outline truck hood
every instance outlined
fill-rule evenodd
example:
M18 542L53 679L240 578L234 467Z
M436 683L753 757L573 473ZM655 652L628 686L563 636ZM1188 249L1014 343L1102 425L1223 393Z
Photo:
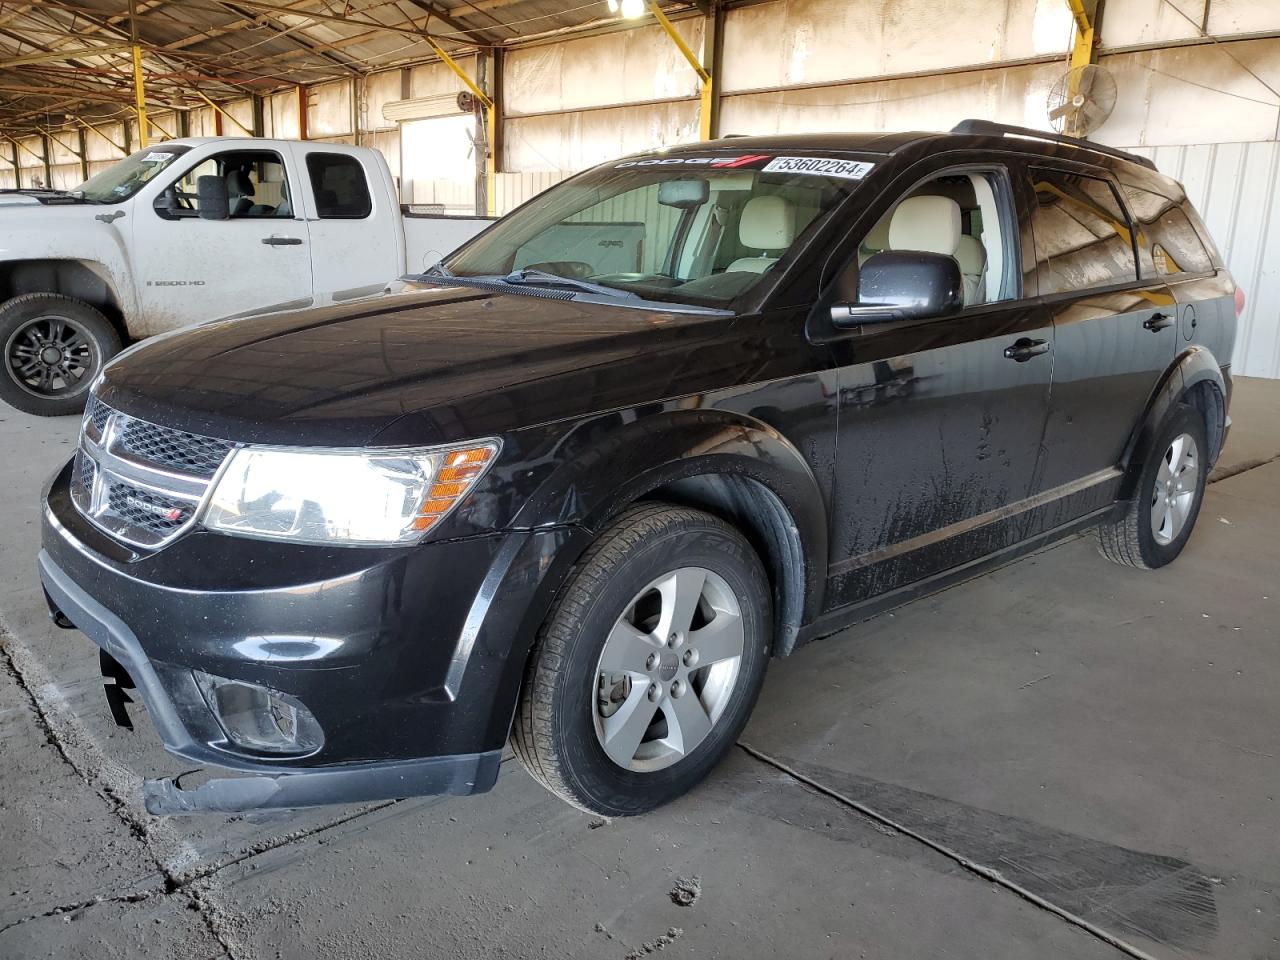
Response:
M103 401L131 415L195 433L246 442L300 445L434 444L496 434L585 413L674 396L705 386L705 375L694 372L692 345L727 334L735 318L721 314L686 313L479 291L471 288L411 285L405 290L345 305L206 324L144 342L110 364L97 391Z

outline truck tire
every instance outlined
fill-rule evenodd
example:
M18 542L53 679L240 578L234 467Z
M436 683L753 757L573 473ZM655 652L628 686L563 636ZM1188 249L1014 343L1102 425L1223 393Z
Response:
M1202 502L1209 469L1206 425L1200 413L1189 405L1179 403L1162 427L1153 446L1154 454L1144 466L1134 497L1124 515L1098 527L1099 549L1103 556L1119 564L1145 569L1159 568L1175 559L1184 547L1194 527Z
M512 735L513 750L532 775L554 793L583 810L608 817L642 814L678 797L702 780L733 745L747 720L763 682L771 647L771 588L753 548L735 528L710 514L669 504L651 503L627 509L604 531L571 572L541 630L529 664Z
M83 410L90 386L107 361L121 349L120 337L106 316L87 303L60 294L32 293L12 298L0 305L0 339L4 368L0 380L0 399L19 410L39 416L75 414Z

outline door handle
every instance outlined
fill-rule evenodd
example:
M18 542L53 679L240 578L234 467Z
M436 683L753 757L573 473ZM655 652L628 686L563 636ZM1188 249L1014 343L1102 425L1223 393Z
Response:
M1158 332L1168 327L1173 325L1176 321L1172 315L1163 313L1156 313L1143 322L1143 328L1153 332Z
M260 240L264 244L276 246L295 245L301 245L303 242L302 238L273 235Z
M1050 346L1046 340L1035 340L1023 337L1005 349L1003 354L1005 358L1020 362L1025 362L1035 357L1049 352Z

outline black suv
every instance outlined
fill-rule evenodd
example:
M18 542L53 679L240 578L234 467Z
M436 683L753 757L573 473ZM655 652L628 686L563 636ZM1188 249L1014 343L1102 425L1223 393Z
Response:
M134 684L168 750L184 758L251 774L183 788L170 779L144 785L151 812L230 811L490 789L508 739L533 776L574 805L605 815L639 814L681 794L705 776L742 731L771 657L1078 530L1098 526L1103 555L1122 564L1158 568L1184 548L1227 430L1231 355L1240 296L1181 187L1142 158L1041 133L968 120L949 134L771 136L700 143L602 164L538 196L424 273L360 303L211 324L146 342L117 358L94 387L76 454L47 489L40 571L56 623L81 628L99 647L117 720Z

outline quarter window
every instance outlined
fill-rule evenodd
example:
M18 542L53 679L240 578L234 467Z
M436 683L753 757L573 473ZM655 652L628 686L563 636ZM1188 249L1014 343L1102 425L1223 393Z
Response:
M1111 186L1104 180L1058 171L1033 169L1030 173L1036 199L1031 222L1035 251L1035 271L1039 295L1088 290L1136 280L1137 272L1129 221Z
M1125 185L1122 189L1129 209L1135 222L1136 240L1142 277L1168 276L1186 273L1201 273L1213 271L1212 262L1192 223L1177 203L1156 193Z
M343 154L321 153L312 152L307 155L306 162L311 184L316 201L317 211L319 219L362 219L368 217L372 211L372 201L363 167L356 158Z

